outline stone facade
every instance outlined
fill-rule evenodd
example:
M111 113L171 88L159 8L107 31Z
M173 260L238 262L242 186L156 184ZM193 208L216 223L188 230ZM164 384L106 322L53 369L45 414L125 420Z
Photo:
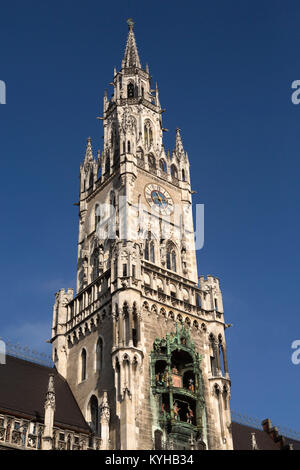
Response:
M91 426L95 435L101 437L101 449L125 449L182 448L232 449L230 405L230 381L227 367L224 314L219 280L212 276L198 278L195 249L189 160L177 128L174 151L166 153L163 144L162 110L157 86L152 90L149 69L142 69L131 21L121 71L114 71L113 84L114 92L110 101L105 91L103 112L104 148L94 159L91 140L88 140L85 157L80 169L80 183L77 294L63 289L57 293L54 307L52 335L53 357L57 370L67 381L86 420ZM153 348L162 340L171 348L168 354L163 350L156 356ZM184 416L182 410L188 410L192 417ZM189 385L184 384L185 377L189 377ZM176 407L181 408L181 415L177 414Z

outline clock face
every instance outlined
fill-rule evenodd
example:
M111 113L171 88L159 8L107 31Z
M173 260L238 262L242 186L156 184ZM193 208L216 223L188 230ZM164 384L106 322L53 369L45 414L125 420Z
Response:
M145 189L145 193L146 199L150 206L154 208L158 212L161 214L167 215L173 212L173 201L171 197L167 191L159 185L155 184L148 184Z

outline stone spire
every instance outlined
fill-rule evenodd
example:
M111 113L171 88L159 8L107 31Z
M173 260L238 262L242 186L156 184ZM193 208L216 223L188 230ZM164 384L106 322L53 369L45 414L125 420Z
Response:
M135 37L133 30L134 23L132 19L128 19L127 22L129 29L128 37L125 52L124 57L122 61L122 68L126 68L133 67L141 68L141 64L140 61L137 47Z
M185 155L185 154L181 137L179 128L177 128L176 131L176 136L175 147L174 151L173 151L178 159Z
M45 408L44 423L43 446L43 450L52 450L53 428L54 423L55 403L55 399L54 378L54 374L49 374L48 388L46 396L44 408Z
M87 143L86 151L85 156L84 162L85 160L85 162L92 161L93 161L93 157L91 141L91 137L89 137Z

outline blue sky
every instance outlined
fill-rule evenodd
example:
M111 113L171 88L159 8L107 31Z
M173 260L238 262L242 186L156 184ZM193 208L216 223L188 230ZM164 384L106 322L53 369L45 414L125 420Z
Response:
M165 147L173 149L176 126L181 128L184 145L189 154L192 167L192 186L197 192L193 202L205 204L205 246L198 254L199 274L214 274L220 278L223 291L226 320L235 326L227 330L228 357L232 382L232 409L263 419L269 416L273 422L300 430L298 397L300 367L291 363L291 342L300 338L299 315L299 183L300 107L291 103L291 82L300 78L299 27L300 3L295 1L199 1L132 2L66 1L14 1L1 4L0 25L0 78L7 84L7 105L0 105L1 205L1 306L0 335L44 351L50 334L54 293L60 288L74 285L76 262L77 225L78 174L88 135L92 136L94 151L102 147L102 129L95 117L101 115L103 92L111 80L114 66L119 67L123 55L127 33L126 18L133 17L136 22L135 31L142 63L148 62L154 79L158 81L162 106L166 108L163 125L170 130L165 139Z

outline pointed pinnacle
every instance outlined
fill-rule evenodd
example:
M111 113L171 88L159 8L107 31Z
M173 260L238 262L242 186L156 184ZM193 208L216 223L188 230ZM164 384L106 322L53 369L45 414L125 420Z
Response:
M85 157L85 161L89 161L93 160L92 146L91 143L91 137L88 137L86 150Z
M176 137L175 150L178 156L185 153L184 152L183 145L181 137L180 130L179 128L176 128Z
M127 67L136 67L141 68L141 64L140 61L137 47L135 37L133 30L134 21L130 18L127 22L129 27L128 39L127 40L124 57L122 62L122 66Z

